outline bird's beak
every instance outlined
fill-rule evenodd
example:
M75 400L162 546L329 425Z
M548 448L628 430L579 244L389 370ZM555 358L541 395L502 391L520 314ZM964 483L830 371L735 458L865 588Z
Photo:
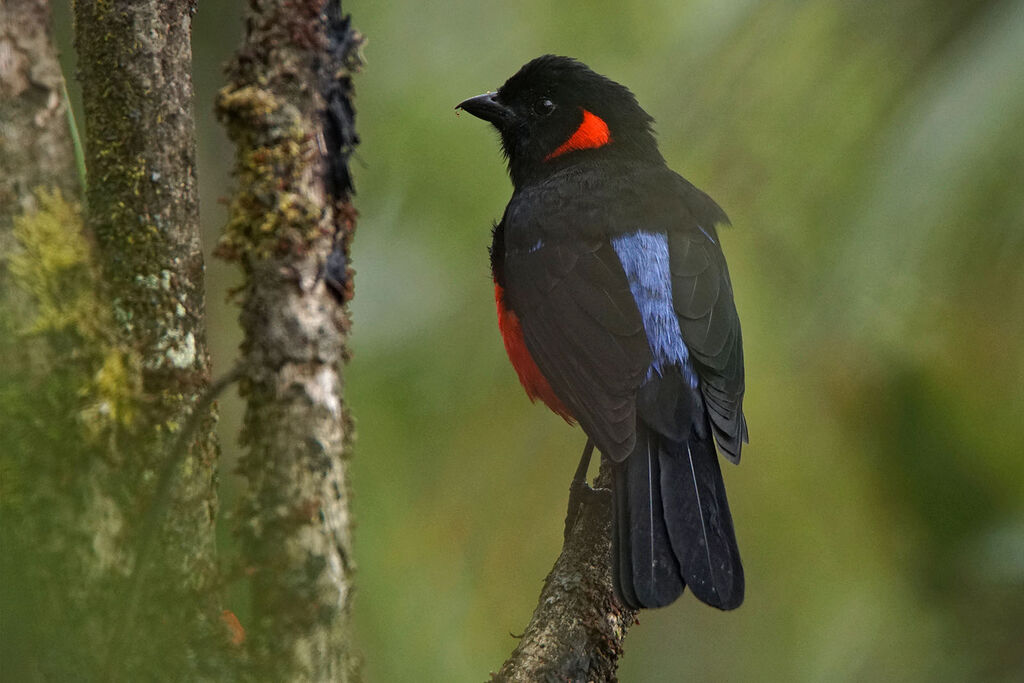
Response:
M472 115L498 126L504 125L514 117L510 109L498 101L496 93L486 93L465 100L456 105L455 109L461 109Z

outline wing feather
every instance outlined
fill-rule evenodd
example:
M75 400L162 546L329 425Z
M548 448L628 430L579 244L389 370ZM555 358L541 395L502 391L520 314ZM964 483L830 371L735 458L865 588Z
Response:
M677 229L669 234L670 267L673 283L673 301L683 339L689 350L699 377L701 392L708 410L716 440L724 455L734 462L738 462L742 444L747 438L746 425L742 410L744 379L741 331L725 260L720 248L697 224Z
M563 401L603 453L616 460L625 459L635 444L636 392L646 376L651 357L640 314L633 299L618 257L607 240L595 237L571 242L547 242L535 249L510 251L506 255L506 297L519 317L528 350L558 396Z

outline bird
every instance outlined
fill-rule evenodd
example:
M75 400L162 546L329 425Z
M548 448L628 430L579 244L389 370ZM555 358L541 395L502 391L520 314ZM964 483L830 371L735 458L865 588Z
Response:
M744 575L717 453L736 464L749 433L743 412L744 370L740 323L717 228L730 222L714 200L668 167L654 136L653 121L629 89L570 57L543 55L525 64L497 90L463 100L456 107L496 127L514 190L501 219L493 225L490 258L499 326L506 352L529 399L539 400L571 424L579 423L588 438L576 477L584 481L594 446L611 467L612 549L610 560L614 591L621 603L632 609L662 607L673 603L687 586L700 601L724 611L738 607L744 599Z

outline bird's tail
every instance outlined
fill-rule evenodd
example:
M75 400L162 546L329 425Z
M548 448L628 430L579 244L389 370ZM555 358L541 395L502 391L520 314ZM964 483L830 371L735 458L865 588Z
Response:
M710 430L702 438L694 430L685 441L676 442L650 429L642 420L638 420L636 448L623 462L614 464L613 497L614 518L612 563L615 588L621 600L632 608L663 607L673 602L687 585L702 602L724 610L736 608L742 603L744 595L744 577L720 468Z

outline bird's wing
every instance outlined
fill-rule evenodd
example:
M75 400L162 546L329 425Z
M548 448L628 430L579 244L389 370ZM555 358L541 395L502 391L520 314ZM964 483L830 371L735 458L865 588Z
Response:
M728 460L739 462L742 443L747 441L747 429L742 410L742 399L744 391L744 367L740 324L734 301L732 287L724 257L718 242L715 224L727 222L725 215L711 199L680 178L685 185L680 191L686 207L684 218L676 223L669 232L669 258L672 277L673 302L684 341L689 350L700 380L700 388L719 447Z
M643 324L618 255L606 238L596 236L588 238L540 243L529 249L509 250L505 257L505 291L508 302L519 318L526 346L554 391L605 455L619 462L630 454L635 444L636 415L635 394L648 372L651 355Z

